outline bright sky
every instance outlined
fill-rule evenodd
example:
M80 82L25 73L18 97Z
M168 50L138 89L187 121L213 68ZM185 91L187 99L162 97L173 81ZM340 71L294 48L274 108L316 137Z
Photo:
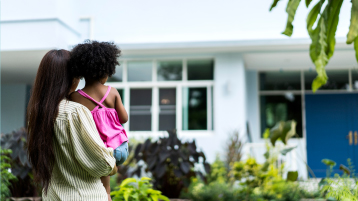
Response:
M288 38L280 34L284 29L286 24L287 16L285 9L288 0L281 0L276 8L271 12L268 11L273 0L159 0L109 0L103 1L99 4L97 0L81 0L81 15L85 16L92 15L95 19L95 39L100 40L114 40L119 43L144 43L167 42L197 41L240 40L251 40ZM306 21L308 10L305 6L303 0L298 9L294 23L294 31L293 38L307 38ZM337 33L337 37L346 37L350 21L350 13L351 5L350 1L344 1L343 7L340 16L340 21ZM314 0L310 8L319 0Z

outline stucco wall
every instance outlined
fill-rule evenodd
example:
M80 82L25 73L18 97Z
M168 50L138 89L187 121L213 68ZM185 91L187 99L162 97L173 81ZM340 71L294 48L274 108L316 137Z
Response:
M1 87L1 133L7 133L17 129L24 126L25 124L26 102L27 89L27 85L23 84L7 85L2 84Z

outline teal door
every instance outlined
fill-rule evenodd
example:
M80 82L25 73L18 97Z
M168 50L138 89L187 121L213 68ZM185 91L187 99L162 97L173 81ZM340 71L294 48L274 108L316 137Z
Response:
M306 120L307 155L307 161L309 166L313 171L316 177L326 177L326 167L320 160L327 158L335 161L337 164L334 168L333 173L343 173L339 169L339 165L342 164L347 165L347 159L350 158L356 165L358 161L358 134L355 133L358 131L358 94L314 94L305 96Z

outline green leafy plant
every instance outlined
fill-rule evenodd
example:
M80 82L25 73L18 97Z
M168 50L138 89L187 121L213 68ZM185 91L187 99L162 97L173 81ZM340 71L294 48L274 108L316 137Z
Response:
M152 174L154 181L154 187L159 190L165 195L169 197L175 198L179 197L181 191L189 186L191 177L200 176L204 181L205 179L203 173L194 169L194 164L200 164L205 168L206 173L210 173L210 165L206 162L206 158L203 152L197 150L195 141L182 143L178 138L175 130L171 131L168 131L169 135L168 137L159 138L157 141L152 142L149 138L143 143L138 144L135 151L134 157L138 163L140 161L144 161L146 165L145 171ZM142 167L138 166L136 173L139 177L140 175Z
M306 7L308 8L311 4L316 3L311 9L307 17L307 30L312 42L310 46L310 56L313 63L315 64L317 75L312 84L312 89L314 92L322 86L327 83L328 78L324 67L328 64L329 59L333 56L336 42L335 36L339 20L339 14L344 0L305 0ZM351 17L349 30L347 36L346 44L350 44L354 43L354 47L356 54L356 58L358 62L358 0L351 0L352 5L351 12ZM288 18L285 31L281 33L290 37L293 32L293 23L297 8L301 2L301 0L289 0L287 4L286 11L288 15ZM270 9L270 11L276 6L280 0L274 0Z
M334 198L339 201L358 201L358 187L357 183L353 182L349 177L344 178L339 176L338 177L338 174L335 175L336 179L335 180L331 179L326 179L327 184L322 188L322 192L326 193L326 197L329 198Z
M144 177L139 180L132 178L128 178L126 179L116 188L117 190L111 192L111 194L113 201L159 201L157 200L169 201L169 199L160 192L160 191L152 189L152 185L150 182L151 178Z
M0 149L1 153L0 158L0 162L1 180L1 193L0 197L2 201L7 199L5 198L8 197L12 194L11 193L9 187L11 185L10 181L12 180L16 180L16 178L9 170L11 169L11 165L9 164L11 160L8 156L8 155L12 153L12 151L7 149Z
M32 167L28 159L26 149L25 150L26 144L27 132L25 128L21 128L10 133L5 134L1 134L1 147L4 149L9 149L13 152L9 155L11 159L10 163L11 165L11 172L17 177L17 181L12 181L11 189L12 196L17 197L26 197L37 196L41 194L41 187L35 185L33 181L32 171Z

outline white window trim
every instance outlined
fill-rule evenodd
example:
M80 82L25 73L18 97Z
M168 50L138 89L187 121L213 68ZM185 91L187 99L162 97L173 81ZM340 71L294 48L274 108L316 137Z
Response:
M123 66L122 70L123 82L107 82L106 84L115 88L124 90L124 107L130 116L130 89L152 89L152 106L151 110L152 116L151 131L130 131L129 128L130 121L123 125L128 134L137 137L160 137L166 135L166 131L159 131L159 88L176 88L176 127L178 135L182 137L192 137L193 133L196 136L206 136L214 134L213 125L213 100L211 99L214 92L214 80L187 81L187 59L179 58L173 58L165 59L133 59L120 60ZM182 108L183 100L183 87L203 87L207 88L207 130L183 130L183 106ZM167 61L170 60L181 60L183 64L182 77L182 81L157 81L157 65L158 61ZM128 82L128 61L139 61L152 61L152 81L134 82ZM210 57L200 58L202 57L196 58L188 58L193 60L206 59L215 59Z

